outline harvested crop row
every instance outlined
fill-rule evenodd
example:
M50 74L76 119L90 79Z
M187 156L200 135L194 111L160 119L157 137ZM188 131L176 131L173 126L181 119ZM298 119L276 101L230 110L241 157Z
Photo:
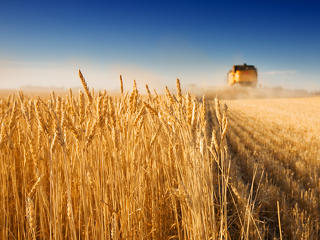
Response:
M255 175L255 169L251 166L257 166L257 176L261 176L262 180L256 200L257 208L252 211L265 226L267 240L279 236L279 231L277 202L280 202L280 216L282 225L283 237L290 239L319 239L319 196L319 169L318 159L320 142L313 131L316 126L308 126L307 122L314 122L318 120L309 118L305 125L297 124L293 127L293 116L289 117L287 122L282 118L283 104L278 103L286 101L287 109L291 108L289 100L281 100L267 100L269 105L263 104L262 100L242 101L230 102L230 130L228 134L228 141L233 165L245 173L247 177L243 178L244 183L250 185L250 179ZM277 113L273 118L269 117L272 112ZM310 104L311 116L315 115ZM265 111L260 111L263 105ZM296 122L302 122L296 118ZM285 115L291 113L286 111Z

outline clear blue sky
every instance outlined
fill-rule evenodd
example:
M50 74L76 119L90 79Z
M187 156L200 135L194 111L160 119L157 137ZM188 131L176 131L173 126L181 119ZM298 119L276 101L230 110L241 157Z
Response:
M259 71L260 83L264 85L287 86L295 88L320 89L320 76L318 71L320 67L320 4L315 1L259 1L127 1L26 1L0 0L0 74L1 88L11 88L25 85L58 86L70 87L80 85L75 71L80 67L91 86L115 89L118 85L118 76L121 72L129 85L135 79L141 83L149 82L153 87L165 85L174 85L175 78L179 77L185 85L196 84L203 86L225 84L226 73L233 64L247 63L256 65Z

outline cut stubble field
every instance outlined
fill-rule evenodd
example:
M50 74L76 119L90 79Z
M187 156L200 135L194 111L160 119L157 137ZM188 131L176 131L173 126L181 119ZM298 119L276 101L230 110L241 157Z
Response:
M268 235L273 235L278 223L277 202L279 202L281 223L284 236L289 239L319 239L320 197L320 113L320 97L311 97L309 98L267 99L258 99L227 101L229 108L230 129L227 136L232 160L232 165L235 169L236 181L240 181L240 185L249 187L254 176L261 180L259 186L255 183L257 191L255 198L256 206L253 211L259 221L266 222ZM248 191L243 189L244 199Z
M21 92L1 99L0 104L0 239L279 239L319 239L320 185L319 176L320 140L318 135L320 128L318 109L320 98L245 100L226 101L198 99L190 94L182 94L179 79L175 93L166 88L164 95L152 94L146 85L146 97L140 94L135 83L131 92L124 92L121 78L121 94L112 97L105 91L95 92L89 89L83 75L79 74L84 90L76 94L71 91L60 96L54 93L41 97L25 95Z

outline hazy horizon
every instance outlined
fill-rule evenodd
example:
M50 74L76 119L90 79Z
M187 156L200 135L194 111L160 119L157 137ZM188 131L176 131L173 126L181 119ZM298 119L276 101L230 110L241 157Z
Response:
M255 65L258 69L258 82L263 86L277 86L296 89L320 90L320 78L317 70L320 62L320 32L316 30L320 23L319 4L311 1L306 2L296 1L227 1L223 3L169 1L153 2L138 1L134 2L124 1L120 3L72 1L51 3L40 1L25 2L12 1L1 3L0 14L0 77L2 89L17 88L27 85L45 87L52 86L68 88L80 86L77 71L81 69L90 86L96 88L119 89L119 75L122 74L126 85L132 86L133 79L142 87L147 83L154 88L160 88L166 85L174 86L176 78L180 78L183 85L214 86L226 86L226 74L232 65L246 63Z

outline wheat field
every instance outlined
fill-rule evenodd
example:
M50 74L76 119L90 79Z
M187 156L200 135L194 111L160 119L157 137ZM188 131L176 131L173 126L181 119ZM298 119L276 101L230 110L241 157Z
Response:
M110 95L105 91L96 92L90 88L80 70L79 77L84 89L76 93L71 90L63 96L52 93L48 96L30 96L20 92L0 99L0 128L0 239L319 239L319 135L319 115L317 109L319 98L274 100L242 100L221 102L217 99L210 101L182 92L179 79L175 92L165 88L165 95L152 94L146 84L146 95L141 95L135 81L131 92L125 92L121 75L120 79L121 95Z
M182 95L179 79L177 82L177 92L174 96L167 87L165 95L152 94L146 85L147 96L140 95L135 82L132 91L128 93L124 92L121 78L121 96L109 96L106 91L95 92L90 90L80 70L79 74L84 90L76 94L71 91L64 97L58 96L54 93L47 97L28 96L21 93L1 99L0 108L1 125L0 140L0 175L1 183L0 206L0 239L202 239L227 238L229 234L228 211L230 207L226 205L228 182L227 169L223 164L226 157L225 140L227 128L227 112L222 108L217 110L220 123L213 128L207 126L205 99L201 103L189 94ZM244 228L247 224L242 224L242 229L235 230L245 236ZM232 214L240 219L240 214ZM218 99L215 105L220 108ZM214 140L209 139L213 132Z

